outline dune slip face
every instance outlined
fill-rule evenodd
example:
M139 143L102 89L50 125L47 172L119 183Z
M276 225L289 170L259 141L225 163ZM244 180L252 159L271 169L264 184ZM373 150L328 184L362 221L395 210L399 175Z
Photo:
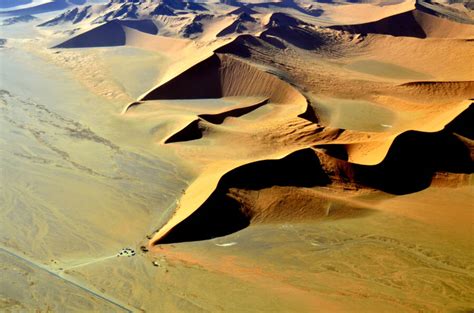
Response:
M255 0L190 1L184 0L0 0L0 185L0 267L6 279L0 281L0 311L13 312L110 312L469 312L474 298L474 247L472 223L474 216L474 62L474 9L470 1L376 0L359 1Z
M446 129L447 125L473 113L470 100L456 102L448 109L432 111L431 107L420 109L427 114L432 114L430 123L421 124L415 120L405 122L394 130L391 125L380 124L388 130L380 133L362 132L345 129L335 129L321 125L309 99L288 82L288 75L275 68L250 63L242 59L239 52L250 43L261 45L256 41L247 39L242 42L238 36L233 42L217 49L225 53L214 54L150 91L129 107L137 112L150 101L189 99L210 99L241 96L252 97L259 96L268 99L263 102L215 114L198 114L184 127L162 140L164 144L194 141L208 137L227 146L222 140L233 131L255 133L254 125L238 120L253 111L271 105L275 115L269 115L258 123L263 130L253 134L252 139L273 147L267 157L285 160L292 153L310 148L316 150L308 153L314 156L307 166L317 168L322 174L314 174L316 180L307 188L330 185L337 189L346 185L353 189L368 188L396 194L412 193L429 187L437 172L470 174L473 170L470 150L472 146ZM300 211L285 214L280 212L281 208L272 206L259 208L248 196L243 197L240 190L249 190L248 186L235 187L237 183L226 177L253 161L257 164L265 159L265 154L252 159L246 152L246 159L222 159L209 164L202 174L203 184L199 177L187 189L170 219L151 239L150 244L179 242L213 238L232 233L253 223L264 223L284 219L271 216L287 216L288 220L302 220L321 214L318 208L321 204L311 202ZM450 99L465 99L472 91L471 82L410 82L393 87L406 89L408 93L435 96L437 91ZM290 200L282 206L312 200L314 195L307 193ZM454 156L441 155L428 162L439 151L450 151ZM265 190L275 185L269 177L268 182L259 188ZM250 182L255 180L249 171L241 177L247 177ZM296 181L292 184L285 184L285 189L298 187ZM278 113L279 109L286 112L284 119ZM458 179L461 185L466 179L461 175ZM274 165L282 171L287 165ZM402 182L409 176L410 185ZM260 174L261 169L257 167L253 171ZM452 93L438 90L444 87ZM283 196L279 193L272 193L278 198ZM233 51L237 52L237 56L231 56Z

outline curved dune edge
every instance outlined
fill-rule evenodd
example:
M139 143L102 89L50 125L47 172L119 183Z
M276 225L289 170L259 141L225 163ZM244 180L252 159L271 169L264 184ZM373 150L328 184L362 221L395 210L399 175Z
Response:
M222 175L209 197L193 212L184 220L151 244L171 243L209 239L230 234L255 223L273 223L313 219L336 218L355 218L372 212L365 202L351 198L351 193L341 193L340 190L352 189L354 196L359 188L370 188L400 195L421 191L437 180L438 186L459 186L467 184L474 167L469 148L448 131L443 130L437 133L407 132L398 137L390 155L378 166L368 166L355 164L327 155L327 146L298 149L279 159L261 160L239 166ZM436 174L441 171L440 179Z
M267 160L283 159L296 151L320 145L341 147L349 163L364 166L375 166L381 163L389 156L389 152L397 138L413 131L418 132L435 133L441 130L470 106L471 101L464 101L456 105L450 105L448 109L430 109L428 114L415 122L409 123L395 132L368 133L337 129L324 128L316 124L314 114L313 119L305 117L310 106L306 97L295 87L284 79L284 75L245 61L237 57L213 52L207 57L165 81L142 96L137 103L132 104L128 107L149 101L165 99L200 99L239 96L256 96L268 98L269 102L297 108L291 114L305 120L309 126L319 126L310 130L288 129L279 134L269 133L266 139L272 140L273 136L282 136L287 138L280 142L280 146L267 154L254 157L220 161L208 164L198 177L188 188L182 197L174 213L166 224L154 234L149 242L150 246L156 244L172 230L187 219L205 203L218 187L222 177L231 171L247 164ZM204 132L198 127L203 126L212 131L219 131L213 123L197 119L167 138L165 143L202 138ZM446 82L415 82L398 86L417 92L436 94L433 84L442 85ZM469 92L471 83L459 83L460 88ZM295 139L300 143L294 144Z
M226 118L231 117L238 117L249 113L259 108L268 103L268 99L264 100L248 106L240 106L236 108L223 111L218 113L208 114L198 114L197 116L198 118L193 120L180 130L174 133L166 138L162 141L163 144L167 144L177 142L195 140L203 137L203 133L206 128L205 124L209 123L217 125L222 124Z
M295 151L289 151L279 155L270 156L268 159L258 159L236 162L228 161L209 168L204 172L187 188L185 193L180 200L175 212L165 225L158 230L152 237L148 243L152 246L157 244L161 238L165 237L171 230L182 222L201 207L202 205L216 189L220 180L221 180L224 175L232 170L249 163L266 160L281 159Z
M162 84L149 92L139 99L141 101L167 99L183 99L218 98L236 96L263 96L268 98L270 102L279 103L306 104L307 100L297 89L275 75L233 57L226 55L214 53L209 57L191 67L174 78ZM206 78L204 81L202 77Z
M158 33L158 29L151 20L120 20L116 19L87 30L52 47L53 49L62 48L70 48L68 49L79 48L108 47L137 44L141 37L151 38Z
M445 126L455 119L472 106L472 102L468 100L461 102L456 106L441 113L427 115L421 118L414 123L407 125L404 130L390 135L383 138L375 138L364 142L348 143L345 147L350 162L363 165L376 165L382 162L386 158L387 154L395 139L404 133L410 131L416 131L430 133L441 131Z
M424 12L419 9L416 9L386 17L377 21L367 23L348 25L340 25L330 26L329 28L336 30L344 31L355 34L371 34L388 35L398 37L433 38L465 38L469 39L474 37L474 26L469 24L463 24L452 21L448 19L432 15Z
M298 103L304 107L299 115L307 111L309 105L306 98L294 87L275 76L236 58L220 54L214 54L156 88L155 88L143 96L140 101L163 99L185 99L214 98L243 95L250 96L266 96L271 101L290 104ZM410 127L397 133L382 133L366 134L339 130L335 136L330 136L322 143L340 145L344 147L349 162L364 165L377 165L385 159L395 139L401 134L412 129L416 131L435 132L441 129L469 107L470 101L464 101L450 110L427 117L427 121L421 125L409 125ZM230 161L223 161L218 164L209 166L187 189L173 215L170 219L150 240L151 245L157 242L202 206L217 187L222 176L234 169L245 164L267 159L281 159L297 150L291 149L259 159ZM197 85L194 89L186 89L190 82L200 77L208 77L211 83L206 86ZM259 85L250 87L245 82L255 81L256 77L265 79ZM190 137L199 138L203 133L195 134L198 124L195 120L194 130ZM290 91L290 96L281 93L281 86ZM307 147L313 146L317 142L308 143ZM251 73L250 80L245 74ZM410 84L405 88L411 88ZM176 91L184 91L180 93Z
M405 89L409 92L416 95L427 95L441 97L460 97L464 99L467 99L474 96L474 81L413 81L415 82L410 82L399 85L401 87Z
M266 158L251 160L230 161L224 162L208 168L189 186L176 209L174 214L166 224L154 234L148 244L155 245L171 231L200 208L216 190L225 175L238 168L259 161L283 159L291 154L312 147L308 146L305 148L292 150L272 155ZM391 159L389 152L397 138L419 136L436 136L429 134L442 131L445 126L454 120L464 112L468 111L470 107L470 102L463 110L455 111L458 114L447 114L438 119L439 122L445 122L436 126L426 127L432 132L413 131L411 130L394 135L385 141L375 142L365 142L345 145L344 142L348 142L357 138L353 133L345 131L339 131L333 143L329 142L321 142L320 144L326 146L340 146L347 152L349 161L345 164L350 164L357 167L372 168L376 165L382 164L384 160ZM368 160L371 162L361 163L351 161L351 154L357 156L357 161L364 160ZM381 162L375 162L371 152L376 153ZM471 164L469 160L462 160L469 165ZM354 151L354 147L359 147L359 151ZM426 189L426 180L422 186ZM313 146L318 147L317 143ZM324 138L326 135L320 135ZM424 177L425 180L429 179Z

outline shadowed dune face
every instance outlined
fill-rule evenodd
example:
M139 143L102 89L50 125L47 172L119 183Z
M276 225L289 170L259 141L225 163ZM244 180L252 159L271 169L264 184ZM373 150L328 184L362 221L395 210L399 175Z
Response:
M310 188L318 186L347 186L347 188L372 188L396 195L402 195L420 191L430 186L435 173L472 174L474 171L474 162L469 148L450 131L460 130L454 125L464 125L465 120L472 118L472 109L468 109L442 131L433 133L409 131L398 136L392 144L384 160L379 164L371 166L350 163L344 160L348 156L344 145L317 146L313 149L302 149L280 160L260 161L238 167L223 175L216 188L206 201L186 219L174 227L163 237L154 241L153 244L158 244L209 239L230 234L246 227L253 223L262 223L319 218L337 215L339 217L356 216L365 212L355 208L341 209L330 214L328 210L336 202L314 194L305 192L299 188ZM274 187L295 187L288 189L279 189Z
M309 28L309 24L283 13L272 13L265 26L266 28L259 36L259 38L279 49L285 49L288 44L290 44L296 47L306 50L313 50L319 48L327 43L327 38L313 29Z
M331 26L332 29L345 31L358 34L367 34L371 33L376 34L382 34L396 36L404 36L420 38L426 38L427 36L425 32L415 17L414 11L411 11L403 13L397 15L388 17L378 21L364 24L341 26Z
M284 49L285 45L283 42L289 43L299 48L307 50L311 50L316 49L322 46L325 42L325 38L321 37L315 32L310 31L300 28L296 27L284 26L275 26L263 32L260 37L263 40L273 45L278 48Z
M470 107L450 123L445 126L446 130L450 131L456 134L460 135L474 141L474 127L471 126L474 125L474 104L471 104Z
M194 140L202 138L205 127L201 125L199 120L194 120L182 129L171 136L169 138L165 139L164 143L169 143Z
M212 56L199 63L167 82L163 84L146 94L141 100L174 99L219 98L233 96L261 96L268 97L270 102L283 103L306 104L306 98L294 87L272 74L268 73L263 70L230 56L225 55L213 54Z
M249 106L241 107L214 114L199 114L198 119L194 120L183 128L164 140L165 144L169 143L187 141L196 140L202 138L204 133L208 128L205 122L213 124L222 124L226 118L233 117L239 117L243 115L247 114L259 108L268 103L268 100L265 100Z
M54 47L55 48L81 48L100 47L123 46L127 43L127 35L126 28L130 28L148 34L158 34L158 29L154 23L150 20L113 20L86 32L78 35Z
M211 123L216 124L222 124L227 117L238 117L249 113L263 106L268 103L268 100L265 100L249 106L233 109L225 112L214 114L203 114L197 115L201 118Z
M295 0L234 7L214 2L194 3L178 0L111 0L105 4L95 0L51 22L52 28L35 28L35 22L5 28L6 48L1 50L6 79L2 100L2 164L6 166L2 232L4 246L49 270L57 283L42 283L14 269L3 283L7 301L18 298L28 308L63 311L113 311L86 298L91 290L100 302L106 297L132 311L189 312L203 311L322 312L456 312L470 308L473 292L472 246L474 130L473 109L465 110L474 94L467 59L474 47L462 29L414 14L404 24L383 26L383 31L407 32L410 24L417 37L378 34L361 36L325 27L334 24L364 23L407 10L409 6L371 0L353 5L338 1L328 4ZM119 45L108 48L47 50L48 42L85 31L103 39L91 43ZM58 288L68 279L85 287L78 297L68 297L73 290ZM29 41L12 36L22 27L34 30ZM74 87L86 82L92 94ZM116 113L134 100L121 115ZM71 80L74 88L63 88ZM99 101L98 94L111 101ZM110 38L111 31L122 35Z
M156 25L154 24L152 20L121 20L120 23L122 25L139 31L145 33L155 35L158 33L158 29Z
M262 142L272 141L274 151L284 151L284 146L290 144L294 150L321 145L332 145L326 153L340 157L334 172L330 160L318 155L325 162L305 163L308 167L316 164L330 178L329 182L337 186L356 186L367 189L378 189L397 196L422 190L430 186L433 176L440 171L463 174L472 172L468 147L458 138L440 130L467 107L465 102L457 103L470 92L470 82L414 82L391 87L390 91L401 90L409 97L418 94L435 98L440 88L457 89L446 98L453 99L446 108L400 101L410 113L413 109L432 118L420 116L416 119L406 119L398 126L391 129L392 125L382 126L385 130L372 133L362 131L325 128L320 126L307 132L288 128L286 139L278 143L280 129L267 134L260 134ZM218 53L185 71L146 94L141 100L215 98L226 96L263 96L268 98L270 103L304 104L290 113L303 119L308 123L317 125L316 113L300 93L299 102L281 90L298 91L294 87L279 78L239 59L222 53L228 53L245 56L252 48L263 49L263 40L245 34L229 44L218 49ZM160 242L165 236L168 243L174 241L169 235L178 233L193 234L189 227L198 232L197 225L206 225L207 230L212 228L205 223L208 214L215 214L224 220L223 213L214 211L225 206L231 208L229 212L238 222L240 228L255 222L277 221L285 215L289 220L304 216L311 218L311 208L315 208L314 217L320 217L326 202L313 203L308 192L291 197L292 189L265 192L266 196L272 194L277 198L281 196L282 206L258 204L254 192L246 193L247 187L238 188L232 184L223 185L220 180L218 186L209 185L200 190L203 198L195 201L196 195L185 194L182 199L186 207L181 208L181 203L171 219L155 234L150 243ZM232 132L232 127L239 124L238 119L230 123L231 127L216 128L210 124L221 122L220 120L195 121L169 138L166 142L187 141L209 136L213 141L226 145L224 138ZM242 165L259 159L237 160L233 166L226 165L218 170L225 176ZM291 200L295 205L299 201L305 202L304 209L288 214L283 212L282 205L290 212ZM210 238L226 232L231 233L231 227L225 227L227 231L222 229L202 238ZM254 190L270 189L279 185L268 185ZM201 86L200 76L211 82ZM283 132L287 126L282 119L280 127ZM209 114L201 114L199 118L206 120ZM444 152L452 150L454 157ZM246 85L254 80L257 84ZM221 206L215 205L219 202L226 204ZM302 188L290 185L285 187ZM222 117L229 116L227 111ZM452 163L460 165L452 167Z
M368 23L352 25L334 26L329 27L336 30L341 30L356 34L379 34L384 35L423 38L431 37L440 38L472 38L474 35L474 25L456 23L444 18L431 15L423 12L418 9L413 10L384 18L378 21Z
M318 146L315 148L323 148L325 154L318 153L319 157L325 160L322 164L331 179L344 182L351 182L393 194L400 195L416 192L431 186L433 176L437 173L466 174L474 174L474 159L472 153L472 145L470 141L474 135L471 127L467 127L473 120L473 107L472 105L441 130L437 132L431 133L415 131L407 131L397 136L391 145L384 160L379 164L370 166L350 163L346 162L349 147L341 145ZM326 158L324 154L331 156L339 160ZM467 141L462 139L467 137Z
M118 21L113 21L97 27L92 30L85 33L72 38L54 47L55 48L76 48L97 47L116 46L120 46L125 45L126 41L126 36L124 30Z
M327 167L327 171L333 173L332 177L337 181L351 182L396 195L402 195L423 190L431 185L433 176L439 172L461 174L473 174L474 166L473 161L470 155L470 149L460 140L453 135L445 132L431 133L425 133L410 131L397 137L393 143L384 161L377 165L369 166L350 163L343 161L328 161L324 163ZM325 150L330 155L338 155L337 147L332 147Z
M372 168L368 167L366 172L362 172L359 176L367 180L369 185L384 191L395 194L406 194L422 190L430 186L433 175L437 172L459 173L472 174L474 169L474 163L470 156L469 148L464 145L461 141L451 134L444 131L433 133L425 133L410 131L397 137L393 143L385 159L381 164L377 165Z
M311 149L305 149L291 154L283 159L277 160L260 161L240 166L222 176L216 189L198 209L186 219L175 227L167 235L153 243L157 244L189 241L204 240L227 235L247 227L257 215L260 222L272 222L272 212L266 212L264 217L252 207L244 207L239 202L228 195L230 189L258 190L275 186L311 187L329 184L328 176L323 172L318 158ZM315 208L315 215L319 216L318 208ZM297 219L297 210L293 218Z

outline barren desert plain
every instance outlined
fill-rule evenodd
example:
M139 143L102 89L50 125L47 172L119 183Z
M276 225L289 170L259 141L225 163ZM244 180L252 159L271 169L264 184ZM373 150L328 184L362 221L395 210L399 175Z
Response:
M0 0L0 312L442 312L465 313L474 311L474 4L471 0L281 0Z

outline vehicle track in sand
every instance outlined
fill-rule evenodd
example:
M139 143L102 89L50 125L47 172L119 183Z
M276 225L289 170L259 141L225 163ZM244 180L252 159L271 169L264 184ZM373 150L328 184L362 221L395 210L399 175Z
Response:
M126 312L137 312L138 310L118 300L93 290L89 287L80 282L75 281L70 277L63 275L62 271L56 271L49 268L45 265L36 262L9 249L5 247L0 247L0 251L5 253L26 263L29 265L46 272L53 276L66 282L90 294L119 308ZM80 265L86 265L93 262L88 262L90 263ZM104 258L99 259L104 261Z

